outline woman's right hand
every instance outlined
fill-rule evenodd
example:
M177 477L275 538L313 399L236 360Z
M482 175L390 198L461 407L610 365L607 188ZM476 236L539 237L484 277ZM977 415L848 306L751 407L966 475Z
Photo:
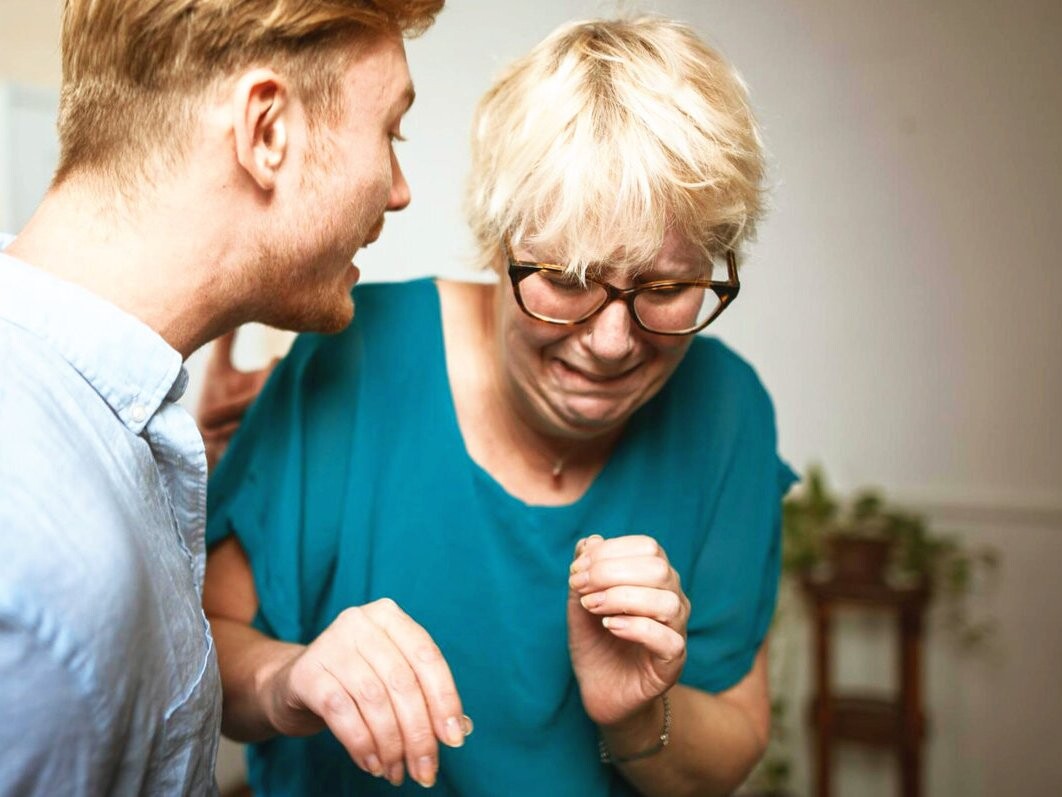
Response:
M361 768L398 786L403 780L403 763L413 779L426 788L435 783L438 766L437 739L452 747L460 747L472 724L464 713L451 672L440 650L426 631L389 598L346 610L308 647L292 646L291 654L263 676L263 708L276 732L296 736L312 734L327 726Z

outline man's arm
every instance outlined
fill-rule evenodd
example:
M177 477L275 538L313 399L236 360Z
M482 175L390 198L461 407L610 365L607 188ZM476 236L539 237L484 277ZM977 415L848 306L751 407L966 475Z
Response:
M203 600L217 647L223 687L223 731L233 738L249 742L280 734L298 736L316 733L327 725L360 768L397 785L403 778L403 764L413 779L425 787L434 783L438 766L437 739L456 748L470 729L447 663L429 635L388 598L345 610L314 642L305 646L273 640L250 626L259 606L249 561L238 541L230 537L214 548L209 557Z

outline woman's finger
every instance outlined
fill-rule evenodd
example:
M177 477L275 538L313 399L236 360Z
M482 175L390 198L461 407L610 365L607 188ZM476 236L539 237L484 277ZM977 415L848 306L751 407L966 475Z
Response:
M679 586L678 576L666 560L658 556L637 556L619 558L595 559L589 563L587 569L575 568L569 578L570 588L581 594L600 591L616 586L628 585L677 590Z
M304 700L308 709L320 717L347 751L353 761L365 771L377 777L384 776L385 769L379 756L375 740L350 690L350 684L357 678L349 671L342 680L322 665L315 684L305 687Z
M611 633L618 638L642 645L649 651L651 655L662 663L671 665L684 659L686 649L686 641L684 636L676 630L649 618L637 616L612 615L602 618L602 625Z
M256 392L243 395L207 406L202 407L199 413L199 423L202 428L208 428L234 422L238 425L257 395Z
M220 371L231 370L235 370L232 364L232 353L237 330L233 329L215 339L212 346L211 355L211 367L215 367Z
M387 681L388 673L375 665L386 655L386 649L394 647L380 629L365 614L362 608L352 608L344 611L333 625L326 644L319 644L318 656L323 665L342 684L345 691L357 706L374 740L384 777L395 786L403 781L406 746L403 730ZM317 643L326 642L323 635Z
M393 641L415 673L430 715L436 737L452 748L463 745L466 734L471 732L471 722L465 715L452 673L441 651L427 631L406 614L391 600L383 599L365 607Z
M409 773L421 786L429 787L434 784L438 766L438 746L422 686L404 651L397 646L381 621L393 623L400 611L392 601L386 599L364 607L360 615L363 619L356 637L357 650L373 670L384 687L400 729L406 766Z
M646 617L678 629L684 628L688 615L688 602L683 594L672 591L627 585L623 585L584 595L579 599L583 607L592 613L600 615L630 615Z
M594 535L588 538L588 543L581 552L594 560L613 558L643 556L659 556L667 560L666 552L656 539L647 535L632 534L606 539Z

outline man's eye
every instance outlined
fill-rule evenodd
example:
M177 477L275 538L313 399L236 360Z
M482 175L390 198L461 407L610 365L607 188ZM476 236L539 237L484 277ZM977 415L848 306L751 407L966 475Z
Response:
M389 133L389 139L392 144L399 142L405 142L407 139L403 136L401 132L397 131L393 131Z

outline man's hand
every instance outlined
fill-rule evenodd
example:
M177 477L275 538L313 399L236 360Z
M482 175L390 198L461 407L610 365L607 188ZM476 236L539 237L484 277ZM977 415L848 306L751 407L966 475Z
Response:
M275 731L288 735L308 735L328 727L360 768L399 786L403 779L403 764L415 781L428 788L435 782L438 765L437 739L452 747L460 746L471 729L471 721L464 715L452 674L439 648L424 629L403 612L394 601L384 598L363 606L347 609L308 647L293 648L293 655L271 673L264 674L261 690L265 710Z
M568 607L569 648L584 707L591 719L601 726L619 725L652 711L656 699L676 683L686 660L686 629L691 606L680 585L679 578L660 545L652 537L631 535L606 540L596 535L579 542L571 568Z
M260 370L247 372L238 370L233 366L231 356L236 333L232 331L214 340L204 376L204 387L199 400L197 411L197 422L205 444L208 468L212 469L224 452L230 439L237 429L246 411L261 390L277 361Z

